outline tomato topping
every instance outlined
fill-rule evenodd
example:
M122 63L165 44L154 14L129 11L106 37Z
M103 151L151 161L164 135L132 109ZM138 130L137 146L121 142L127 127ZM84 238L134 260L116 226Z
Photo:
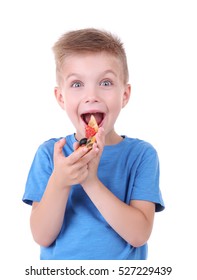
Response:
M89 138L93 137L96 133L96 132L94 128L87 125L85 129L85 137L89 139Z

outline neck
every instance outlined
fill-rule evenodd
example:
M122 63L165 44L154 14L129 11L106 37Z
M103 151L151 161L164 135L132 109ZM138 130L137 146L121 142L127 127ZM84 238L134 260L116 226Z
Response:
M108 133L105 138L105 145L114 145L119 143L124 139L114 131L109 133Z

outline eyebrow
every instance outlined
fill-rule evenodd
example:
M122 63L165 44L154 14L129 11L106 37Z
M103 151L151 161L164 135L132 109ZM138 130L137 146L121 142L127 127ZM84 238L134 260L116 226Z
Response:
M66 80L68 80L70 77L75 76L75 77L80 75L76 73L71 73L69 74L68 75L65 79Z
M110 69L106 70L105 71L100 73L100 77L101 76L108 74L111 74L115 76L116 78L118 76L117 73ZM74 76L75 77L79 77L79 79L81 75L78 73L72 73L68 74L68 76L64 79L66 80L70 79L69 78Z
M109 74L113 74L116 78L117 77L117 73L110 69L105 71L101 74L104 75L105 75L109 73Z

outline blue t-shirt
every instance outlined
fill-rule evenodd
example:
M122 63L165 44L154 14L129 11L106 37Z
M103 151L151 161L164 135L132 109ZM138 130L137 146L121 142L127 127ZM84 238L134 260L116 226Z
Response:
M140 247L136 248L129 244L114 231L97 209L83 189L81 185L77 184L72 186L67 203L63 224L60 232L55 241L48 247L41 247L40 259L88 260L129 260L134 259L138 260L147 258L147 244ZM98 176L101 182L115 195L126 204L130 204L130 200L144 200L154 202L156 206L154 210L159 211L164 210L164 205L159 186L159 162L157 153L153 146L142 140L124 137L123 141L115 145L105 146L101 158L98 170ZM59 139L51 139L41 144L37 151L30 169L23 198L24 202L31 205L33 201L40 201L47 185L50 176L53 170L53 155L54 145ZM73 144L76 140L73 134L66 137L66 144L63 149L65 156L70 155L73 151Z

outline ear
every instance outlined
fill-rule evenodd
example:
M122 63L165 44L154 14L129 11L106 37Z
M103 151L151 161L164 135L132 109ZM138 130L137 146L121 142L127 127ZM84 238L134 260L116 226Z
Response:
M131 86L132 85L128 84L125 86L125 90L123 96L122 104L122 108L124 108L128 102L130 98L131 92Z
M63 110L64 108L64 99L62 94L61 89L60 87L55 87L54 90L55 97L58 103Z

